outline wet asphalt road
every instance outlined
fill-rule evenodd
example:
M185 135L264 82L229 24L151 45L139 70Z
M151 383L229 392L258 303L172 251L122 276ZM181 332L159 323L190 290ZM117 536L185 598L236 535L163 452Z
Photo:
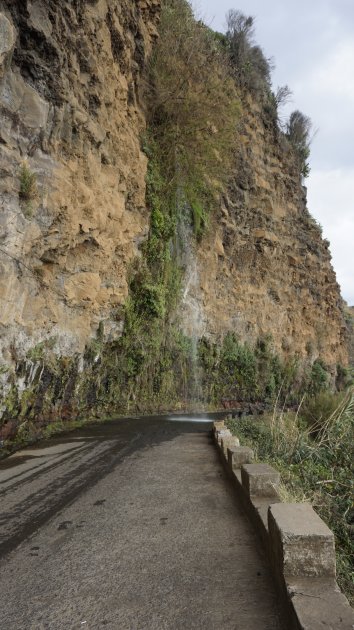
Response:
M84 629L147 630L275 630L286 629L280 619L274 587L251 526L237 502L233 489L226 478L209 434L210 424L169 420L161 417L115 421L87 428L27 449L0 463L0 630Z

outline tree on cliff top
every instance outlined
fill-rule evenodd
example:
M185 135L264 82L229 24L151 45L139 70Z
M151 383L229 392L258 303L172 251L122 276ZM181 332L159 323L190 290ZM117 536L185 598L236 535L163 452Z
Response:
M278 109L280 104L285 103L291 94L290 90L287 85L279 88L275 94L271 90L271 76L272 64L271 60L266 58L261 48L254 43L254 18L235 10L230 10L227 16L227 31L224 40L224 46L228 51L236 83L241 89L251 93L254 97L265 105L269 114L273 115L274 125L279 129L283 128L279 120ZM301 175L307 178L310 170L308 160L310 153L310 134L312 125L310 119L299 111L294 111L285 127L285 134L292 147L297 158Z
M239 11L231 9L227 15L227 25L226 40L228 45L231 62L236 82L241 88L245 88L253 93L270 93L272 63L271 60L266 58L260 46L256 45L254 41L254 17L245 15Z
M298 158L302 177L308 177L310 170L308 160L310 153L310 134L312 127L311 119L296 109L290 116L289 120L286 126L286 136L294 149Z

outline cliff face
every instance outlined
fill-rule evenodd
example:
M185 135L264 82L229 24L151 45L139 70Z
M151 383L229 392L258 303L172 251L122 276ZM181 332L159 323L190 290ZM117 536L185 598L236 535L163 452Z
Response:
M145 118L139 96L144 68L157 34L161 0L100 0L85 2L78 0L0 0L0 377L1 391L0 438L12 435L29 421L46 423L49 418L70 417L96 407L110 410L153 407L158 393L160 405L179 402L188 383L189 357L177 364L176 357L184 344L170 347L168 361L155 342L150 371L143 362L150 350L128 352L127 339L134 346L134 330L122 341L130 264L140 253L149 231L150 218L145 199L147 159L140 147ZM347 362L341 297L330 262L328 246L306 208L305 195L294 160L254 100L244 101L233 181L199 246L189 243L184 256L185 279L182 300L175 322L181 321L185 332L220 346L226 332L235 332L241 340L251 342L270 334L275 347L283 357L298 355L310 362L320 356L329 366ZM138 372L147 374L145 392ZM167 347L167 322L161 347Z
M306 206L306 191L301 184L298 169L293 157L272 126L259 105L249 98L245 101L234 179L209 233L208 244L203 243L198 251L200 283L199 302L204 315L204 329L213 336L233 329L242 340L255 341L259 336L272 335L274 344L281 355L297 355L314 360L319 356L330 365L347 362L346 328L343 316L343 305L328 249L329 243L321 237L321 230L309 213Z
M100 322L104 321L107 337L123 328L119 310L127 296L127 267L147 233L149 220L145 205L146 158L140 149L139 135L145 126L138 98L140 76L155 37L159 8L159 0L120 1L100 0L96 2L39 0L0 1L1 56L0 85L1 201L0 350L2 362L13 365L25 357L28 349L47 338L59 355L82 351L88 338L95 333ZM21 169L25 159L29 171L35 175L37 193L33 199L25 201L20 199Z
M352 367L354 367L354 306L346 307L346 317L348 330L349 340L349 362Z

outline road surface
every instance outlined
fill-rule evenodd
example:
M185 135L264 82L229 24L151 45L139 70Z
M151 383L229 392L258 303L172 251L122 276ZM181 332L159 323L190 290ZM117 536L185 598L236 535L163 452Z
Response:
M210 424L163 418L138 418L127 420L118 420L77 431L24 450L0 463L0 603L0 630L66 630L70 629L159 630L286 630L280 619L275 589L252 527L238 504L209 435Z

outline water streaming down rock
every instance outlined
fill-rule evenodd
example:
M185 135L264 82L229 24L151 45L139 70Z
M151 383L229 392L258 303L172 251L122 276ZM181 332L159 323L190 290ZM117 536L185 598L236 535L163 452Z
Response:
M198 356L198 342L206 334L206 322L203 310L203 306L200 294L200 279L196 251L196 243L192 227L190 223L190 216L187 210L182 214L178 229L178 255L181 267L184 271L184 284L182 296L181 315L181 323L183 331L191 340L191 365L192 381L188 393L190 400L198 404L203 402L203 393L200 375L200 368Z

